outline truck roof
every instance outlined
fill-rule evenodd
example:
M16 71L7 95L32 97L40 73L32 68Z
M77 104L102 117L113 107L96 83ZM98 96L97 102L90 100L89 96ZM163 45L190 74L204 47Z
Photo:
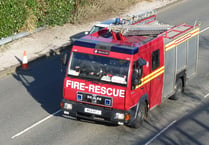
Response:
M194 34L190 32L197 26L192 26L184 24L182 24L175 26L174 27L166 24L146 24L144 25L113 25L109 27L109 30L105 30L94 33L86 36L76 41L74 45L90 48L100 49L105 50L129 54L133 54L137 53L139 48L144 44L158 37L163 36L165 45L177 39L183 39L182 35L185 35L189 37L193 35ZM194 35L196 32L195 30Z
M101 49L111 51L128 54L134 54L138 52L139 47L148 42L156 38L156 34L150 35L137 35L135 34L136 30L135 29L133 36L130 32L128 35L124 36L123 35L117 36L116 35L118 35L118 30L115 31L117 31L116 34L115 33L112 27L109 30L103 30L103 32L101 31L85 36L82 38L76 41L74 44L75 45L84 47L89 48ZM142 28L145 29L144 26L148 26L146 25L140 25L136 26L132 25L128 25L128 29L131 30L131 28L137 28L141 34ZM159 31L159 27L158 26L157 30L157 35L165 31L164 29ZM115 27L119 28L120 26L121 25L115 25L113 27ZM156 32L153 28L151 31L156 33ZM118 37L118 39L114 38L113 34L115 34L115 37ZM123 30L124 26L122 24L121 27ZM153 26L152 24L149 28Z
M156 34L153 33L157 33L157 35L165 31L165 29L163 29L159 31L159 27L158 26L157 31L153 29L152 30L153 35L146 35L148 34L143 35L141 34L142 30L142 29L146 29L148 28L145 27L148 25L136 25L138 26L132 25L127 25L126 29L132 30L132 28L138 30L133 30L133 34L131 34L132 32L127 35L123 32L124 35L117 34L121 32L120 31L125 31L123 30L113 30L114 29L110 27L110 29L109 30L105 30L85 36L74 43L74 45L81 46L85 47L92 48L104 49L122 53L130 54L134 54L138 52L138 48L144 44L156 38ZM121 27L121 29L123 29L125 27L122 25L113 25L114 28L117 27L117 29ZM140 35L135 35L136 31L140 31ZM152 28L153 28L153 25L149 25L149 27L148 29ZM149 33L147 30L146 33ZM126 31L129 32L131 32L130 31ZM118 36L115 35L120 35Z

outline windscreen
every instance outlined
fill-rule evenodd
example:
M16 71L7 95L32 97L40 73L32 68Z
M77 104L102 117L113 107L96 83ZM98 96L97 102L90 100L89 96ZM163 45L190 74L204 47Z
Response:
M106 82L111 83L115 83L125 85L127 84L128 73L129 67L130 62L126 60L100 56L96 55L87 54L75 52L73 52L71 56L71 57L68 69L68 75L72 76L81 77L84 79L91 79L93 82L93 80Z
M103 29L105 27L95 26L90 30L90 34L97 32Z

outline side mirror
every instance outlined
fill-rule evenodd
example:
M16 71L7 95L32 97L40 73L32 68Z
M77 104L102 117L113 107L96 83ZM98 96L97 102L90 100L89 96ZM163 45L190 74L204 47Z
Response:
M67 64L68 53L67 55L67 53L63 53L61 57L61 61L64 66L68 65Z
M141 66L146 65L146 61L144 59L140 58L138 61L138 64Z
M141 83L140 76L141 71L140 73L138 69L134 69L133 75L132 78L133 85L135 86Z

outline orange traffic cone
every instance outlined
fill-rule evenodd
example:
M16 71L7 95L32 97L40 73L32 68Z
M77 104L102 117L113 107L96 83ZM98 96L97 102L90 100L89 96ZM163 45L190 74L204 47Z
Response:
M28 63L27 54L25 50L24 52L22 64L22 68L25 69L29 68L28 67Z

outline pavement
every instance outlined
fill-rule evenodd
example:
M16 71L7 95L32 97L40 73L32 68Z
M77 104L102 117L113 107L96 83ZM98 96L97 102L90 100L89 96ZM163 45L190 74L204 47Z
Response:
M27 53L27 57L29 62L33 61L39 58L44 56L48 56L54 54L59 54L60 51L67 46L71 44L69 37L83 31L87 31L98 21L93 21L95 22L89 22L89 23L73 25L74 24L66 24L62 26L50 27L44 30L34 33L30 35L17 40L11 42L7 44L0 46L0 77L13 73L16 69L17 67L21 66L22 61L24 52L25 50ZM174 3L179 0L154 0L150 1L145 1L141 2L141 1L135 5L124 12L123 11L122 15L135 14L140 13L139 9L140 10L144 11L148 10L159 9L168 5Z

